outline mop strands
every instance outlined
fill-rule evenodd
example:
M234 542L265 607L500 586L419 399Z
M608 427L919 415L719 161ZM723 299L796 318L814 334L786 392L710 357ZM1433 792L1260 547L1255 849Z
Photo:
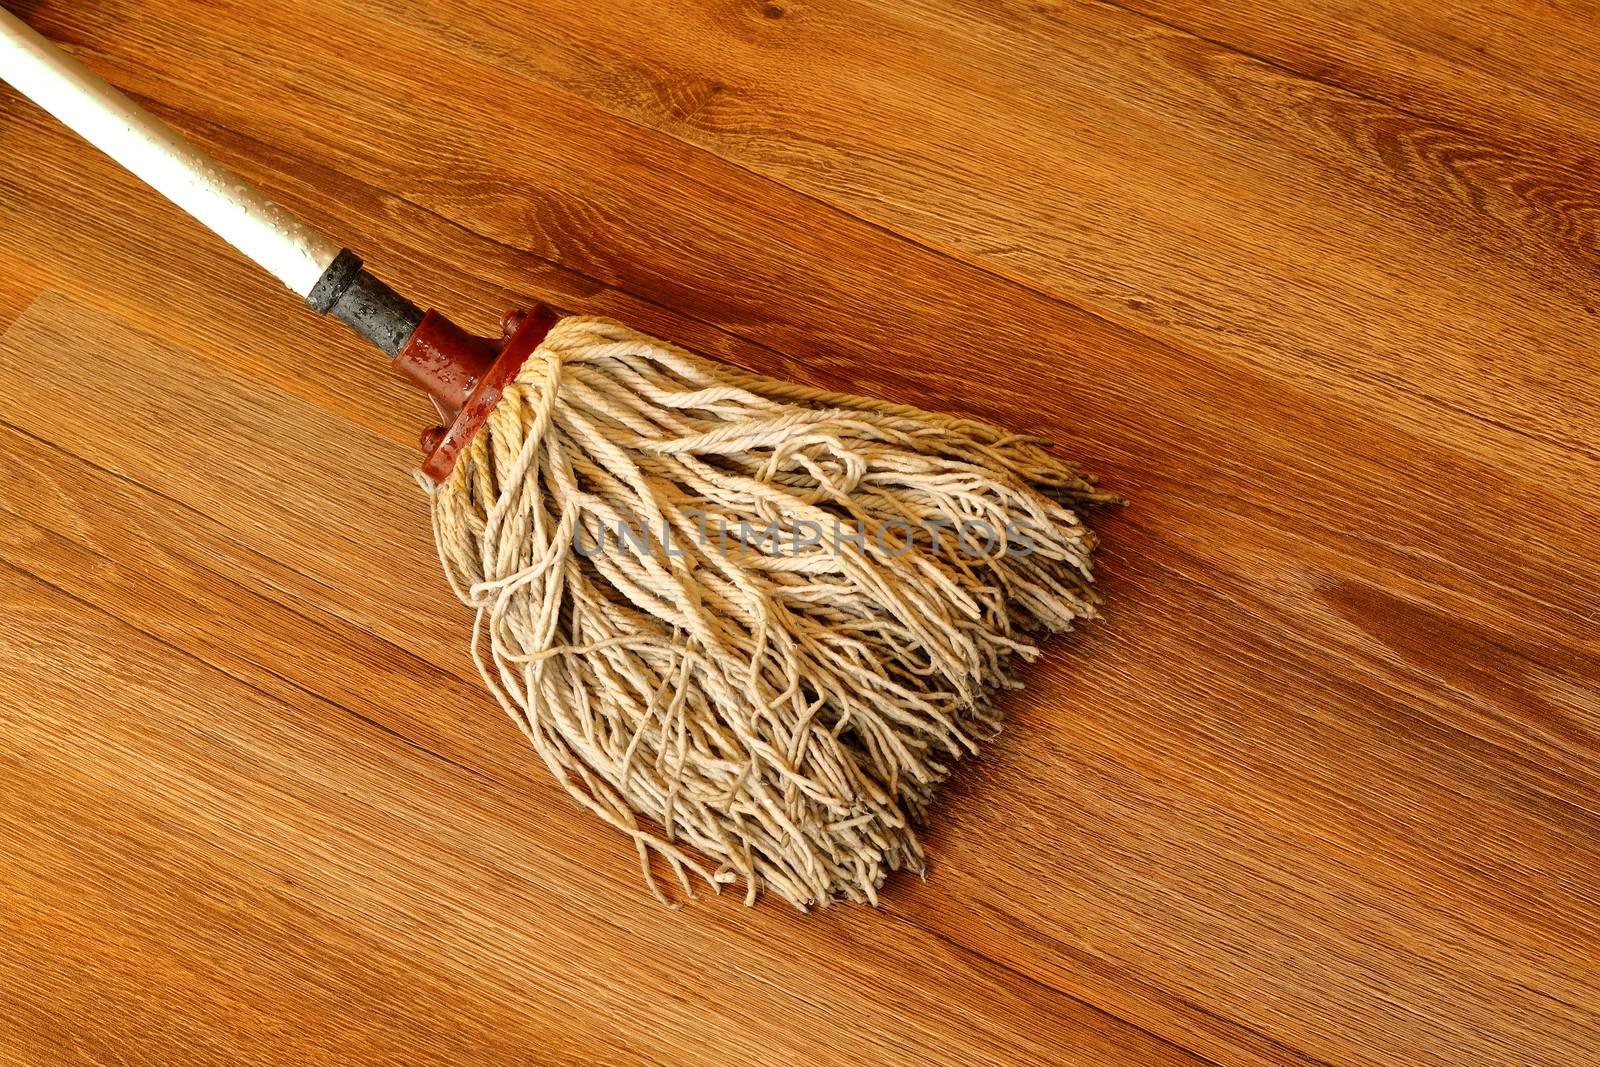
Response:
M500 338L477 338L388 288L350 251L270 200L11 15L0 9L0 76L279 278L315 312L335 317L365 337L432 398L442 424L423 435L419 479L428 491L440 559L457 596L478 614L472 648L486 683L567 791L584 807L633 838L651 891L670 903L652 873L651 856L664 858L684 892L743 879L748 903L765 887L800 908L841 898L874 902L888 871L925 869L914 828L952 764L999 728L996 692L1015 685L1013 663L1036 656L1035 638L1094 615L1089 559L1095 542L1076 510L1111 499L1037 440L965 420L777 381L708 361L600 318L558 318L544 308L505 317Z
M952 763L1000 727L996 691L1015 686L1011 663L1037 654L1031 639L1095 614L1089 563L1095 541L1075 509L1113 499L1034 439L908 407L789 384L709 361L601 318L564 318L548 332L445 479L427 485L441 560L458 597L477 612L474 652L486 683L579 804L633 838L651 891L667 902L650 869L652 851L665 859L690 897L692 875L713 885L742 878L749 903L764 886L800 908L841 898L873 902L889 870L925 870L914 827Z

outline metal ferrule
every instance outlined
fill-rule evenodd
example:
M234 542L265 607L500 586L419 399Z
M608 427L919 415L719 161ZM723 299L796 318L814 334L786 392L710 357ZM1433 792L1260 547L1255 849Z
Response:
M320 315L331 315L347 325L392 358L398 356L423 319L423 311L364 269L362 260L346 248L339 253L306 297L306 304Z

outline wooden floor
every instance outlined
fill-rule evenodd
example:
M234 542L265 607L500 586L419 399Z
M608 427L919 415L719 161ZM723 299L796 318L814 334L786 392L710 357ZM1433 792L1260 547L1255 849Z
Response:
M843 906L808 915L727 895L669 913L646 895L627 843L574 808L479 686L465 650L469 623L440 576L410 471L427 408L375 358L7 90L0 91L0 1063L1495 1064L1600 1063L1600 84L1600 23L1591 4L1503 0L702 0L272 0L244 3L11 1L20 14L292 207L341 236L398 286L480 328L526 297L605 314L760 370L975 414L1047 434L1134 503L1099 518L1108 619L1054 645L1010 704L1012 727L951 789L928 836L932 877L891 881L882 910Z

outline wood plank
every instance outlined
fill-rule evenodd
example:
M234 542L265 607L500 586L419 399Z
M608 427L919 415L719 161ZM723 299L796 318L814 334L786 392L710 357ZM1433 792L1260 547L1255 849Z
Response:
M748 220L737 234L704 218L704 203L661 183L661 168L754 198L794 198L692 155L680 158L641 122L1064 296L1114 318L1222 356L1232 356L1374 413L1418 435L1595 500L1593 429L1577 415L1600 382L1589 354L1600 339L1600 320L1588 312L1593 267L1570 241L1523 210L1525 180L1561 182L1540 154L1482 146L1492 163L1459 180L1449 131L1409 130L1413 120L1116 9L1081 5L1035 12L940 7L932 0L900 12L812 9L805 18L688 22L653 5L629 6L611 54L563 47L590 20L565 8L535 14L552 32L534 39L508 29L487 0L442 16L408 6L360 7L332 24L288 3L263 8L251 24L214 25L198 7L191 18L208 32L174 36L163 12L121 26L122 45L103 14L43 6L43 23L69 39L92 38L119 81L156 98L182 95L197 119L248 132L255 145L327 145L338 166L510 246L578 265L581 271L739 330L759 321L805 271L772 277L778 219ZM405 71L434 66L457 94L448 113L417 111ZM310 113L301 106L264 113L255 102L275 85L308 85L338 105ZM565 147L562 154L474 153L463 146L501 145L505 128L531 131ZM929 49L966 57L989 73L975 88L949 81L919 58ZM682 84L724 86L687 121L670 112ZM361 50L377 69L352 93L331 57ZM530 78L626 115L622 123L530 86ZM234 58L248 47L272 73L232 77ZM817 57L854 56L848 72L868 85L845 83ZM872 250L882 237L841 222L829 228ZM884 129L916 132L904 144L874 145ZM1158 98L1125 99L1120 87L1135 79ZM1062 114L1072 115L1082 144L1058 136ZM405 144L416 155L399 162L379 145ZM630 245L648 227L674 239ZM968 122L967 116L1000 113L1010 124ZM363 30L356 21L371 9L386 20ZM885 269L873 288L892 293L894 274ZM440 41L478 56L482 62L441 51ZM855 175L868 191L834 188ZM667 114L638 111L665 97ZM594 241L601 219L613 248ZM648 92L650 73L670 81Z
M273 773L226 822L220 801L173 823L182 782L81 781L108 756L70 732L71 797L19 785L19 811L93 806L97 879L166 826L207 841L264 825L272 838L201 890L209 852L184 853L140 883L131 903L62 897L61 818L7 836L0 855L41 853L11 895L54 910L71 952L28 940L41 962L106 972L128 1005L80 1056L181 1048L214 1009L219 970L163 964L135 988L128 956L185 957L179 915L206 931L233 931L254 870L293 856L294 916L214 936L269 961L267 926L313 913L351 948L249 989L266 1006L224 1052L248 1062L328 1052L345 1017L323 989L348 981L379 1012L382 987L454 988L463 967L489 968L462 988L469 1056L651 1059L662 1031L680 1058L905 1059L1161 1062L1184 1048L1218 1063L1581 1063L1596 1044L1598 679L1592 335L1574 303L1592 280L1562 156L1444 128L1104 5L735 3L685 11L607 0L605 11L359 2L319 6L274 0L235 20L193 2L108 9L47 1L29 16L318 222L340 229L401 283L482 321L517 292L537 288L766 370L975 413L1053 435L1136 501L1101 518L1112 619L1056 646L1012 707L1013 728L940 805L929 884L892 883L888 911L805 920L723 901L664 916L647 905L616 842L566 807L467 676L463 622L438 579L406 469L419 408L357 349L300 320L270 287L39 118L0 98L23 164L0 175L7 254L34 262L73 297L47 296L0 344L4 558L57 591L20 579L10 693L42 676L36 736L83 712L83 666L37 634L107 632L138 669L90 684L90 718L129 719L139 757L234 787L238 747L268 749ZM38 989L0 1048L66 1041L73 1026ZM385 1055L395 1030L379 1019L356 1028L355 1051ZM267 738L214 712L233 706L295 727ZM209 745L169 755L155 740L170 720ZM279 783L307 743L315 788ZM375 807L446 836L437 844L368 814ZM154 1034L128 1035L135 1010L167 1021ZM333 794L349 760L358 785L347 805ZM268 1015L301 1023L280 1051ZM417 1057L440 1053L431 1016ZM704 1048L676 1036L711 1026Z
M1593 74L1600 47L1600 23L1583 4L1541 4L1531 18L1529 5L1503 0L1468 3L1447 0L1422 6L1387 2L1354 4L1343 0L1277 0L1261 4L1222 3L1204 4L1190 0L1117 0L1117 5L1251 53L1296 72L1384 101L1397 108L1456 123L1492 140L1546 153L1580 167L1587 162L1588 146L1600 128L1600 94Z
M1586 183L1581 142L1488 139L1320 84L1105 4L918 2L717 5L688 12L629 2L603 42L575 49L589 16L564 4L537 4L529 14L546 32L530 35L498 15L496 0L472 0L442 15L418 0L349 0L352 12L378 14L396 34L415 28L523 77L578 96L636 124L615 136L639 138L638 125L667 133L868 218L1154 334L1272 368L1327 395L1372 408L1399 425L1487 460L1499 455L1592 501L1595 434L1572 415L1600 385L1591 354L1600 338L1582 192Z
M1176 1064L1200 1061L1104 1013L887 915L837 909L820 923L770 908L696 908L692 920L641 902L625 864L541 775L512 727L471 730L500 717L479 695L475 709L449 706L459 683L274 588L281 568L266 558L218 548L214 524L202 520L160 539L157 524L183 510L167 497L10 430L3 434L5 465L37 493L36 526L13 501L0 528L5 567L0 690L29 696L0 706L8 801L0 815L6 953L0 960L0 1048L33 1062L206 1059L223 1062L523 1061L530 1055L564 1061L731 1062L759 1046L763 1062L806 1063L840 1054L862 1062L1104 1062L1115 1055ZM47 296L2 342L69 362L109 347L156 368L181 356L116 320ZM317 408L231 408L246 388L217 380L205 415L235 419L235 445L259 428L319 432L287 416ZM221 569L260 565L255 584L206 569L215 552ZM131 386L131 405L150 404L159 385ZM431 564L421 547L406 562L421 572ZM499 763L497 779L470 764ZM775 994L785 1010L762 1010Z

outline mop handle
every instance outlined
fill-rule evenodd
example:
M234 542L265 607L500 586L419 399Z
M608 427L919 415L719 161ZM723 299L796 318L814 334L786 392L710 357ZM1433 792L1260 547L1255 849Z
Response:
M268 198L8 12L0 8L0 80L4 80L261 266L299 296L307 298L339 253L342 246Z

